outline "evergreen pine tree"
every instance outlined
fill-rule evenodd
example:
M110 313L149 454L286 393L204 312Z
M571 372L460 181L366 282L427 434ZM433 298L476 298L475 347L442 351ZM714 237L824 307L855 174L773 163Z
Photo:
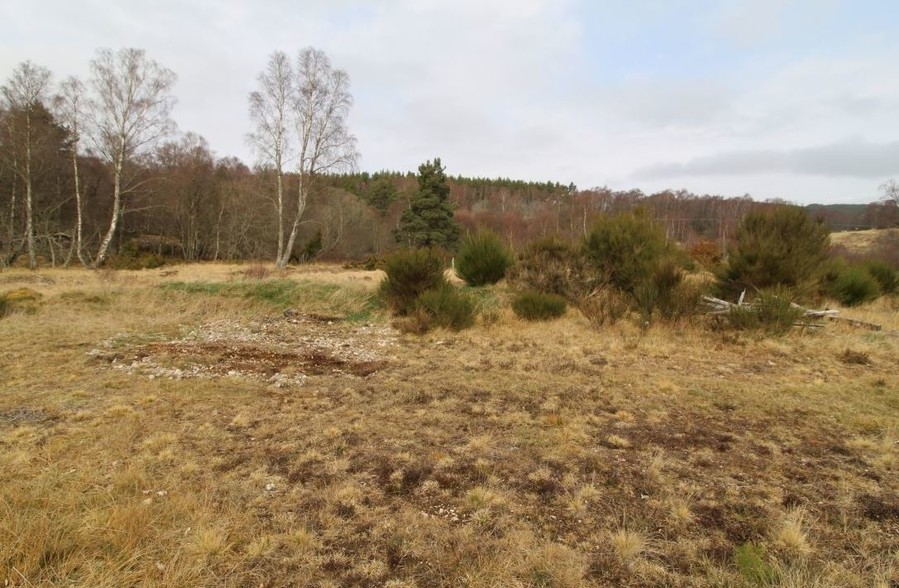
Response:
M382 216L386 214L390 206L397 197L398 192L391 178L385 174L376 178L373 182L367 194L368 203L377 210Z
M419 189L411 201L409 209L403 212L396 234L397 241L413 247L440 247L451 249L458 243L460 230L454 219L453 211L449 198L450 190L440 158L435 158L433 162L429 161L419 166L419 173L418 177Z

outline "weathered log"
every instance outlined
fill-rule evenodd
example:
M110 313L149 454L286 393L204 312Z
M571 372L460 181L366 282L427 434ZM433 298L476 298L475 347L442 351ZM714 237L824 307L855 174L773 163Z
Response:
M834 320L845 322L855 327L863 328L877 332L882 331L882 325L877 324L866 321L844 317L829 315L827 318Z

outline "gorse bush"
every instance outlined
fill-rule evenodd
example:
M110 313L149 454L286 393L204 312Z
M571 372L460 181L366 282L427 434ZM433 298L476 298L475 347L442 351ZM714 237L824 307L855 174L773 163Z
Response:
M387 276L381 283L380 292L388 307L397 315L405 316L417 309L419 297L426 291L439 289L446 284L443 261L435 251L430 249L410 249L397 252L386 258L384 270Z
M752 211L744 217L737 230L734 244L729 249L728 265L719 274L719 284L724 296L734 296L744 289L752 290L783 286L801 293L811 292L820 278L822 269L828 257L829 241L829 232L823 222L811 219L803 209L792 206L781 206L772 210Z
M503 279L507 270L513 263L513 258L508 248L498 236L489 231L481 231L473 235L469 234L463 241L456 259L456 274L470 285L479 286L493 284Z
M553 294L535 291L526 291L517 295L512 303L513 310L518 317L526 320L535 321L549 320L563 316L567 308L567 302L563 297Z
M618 294L607 293L601 296L595 295L579 304L585 315L595 323L613 322L625 314L627 309L638 312L643 325L655 319L675 321L695 313L700 301L700 290L685 281L684 263L693 263L686 253L669 246L663 231L642 208L632 212L600 218L586 239L585 248L592 265L598 289L614 289Z
M586 252L601 281L610 284L626 294L634 295L651 280L667 250L665 235L660 228L656 227L648 213L643 208L632 212L602 217L595 223L585 242Z
M473 298L469 295L460 291L449 283L444 283L441 287L422 293L419 298L420 307L430 316L434 324L438 326L458 331L473 326L476 318L476 304Z
M509 272L509 281L520 288L558 295L572 301L582 298L590 292L594 280L592 270L582 248L574 244L556 237L549 237L533 242L521 252L517 262Z
M838 275L831 287L831 293L840 303L846 306L857 306L877 299L880 293L877 280L867 271L860 267L848 267Z
M430 249L413 249L397 252L388 257L385 262L386 277L380 287L380 292L388 307L401 319L394 324L405 332L423 334L435 326L459 330L472 326L476 318L476 301L469 295L461 292L446 281L444 274L444 264L437 252Z
M682 268L671 259L663 259L654 270L650 278L638 286L632 296L635 308L645 322L657 318L670 322L679 320L693 315L697 312L701 299L701 292L699 288L687 282Z
M865 264L865 269L876 281L882 294L894 294L899 292L899 271L882 261L870 261Z

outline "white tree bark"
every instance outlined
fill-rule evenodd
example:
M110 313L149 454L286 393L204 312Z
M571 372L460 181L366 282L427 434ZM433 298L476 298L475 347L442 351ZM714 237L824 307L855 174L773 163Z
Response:
M33 158L34 141L33 124L36 109L40 107L46 99L51 77L49 70L26 61L15 68L7 83L0 89L8 110L20 112L24 118L24 127L19 138L24 148L24 164L20 169L17 164L16 169L20 171L22 180L25 186L26 239L30 269L36 269L36 255L34 243L33 182L34 163Z
M72 161L74 192L76 204L76 218L74 251L77 258L85 267L87 264L83 252L83 204L80 186L80 176L78 162L82 125L84 117L84 87L81 81L74 77L70 77L61 84L59 93L55 100L57 115L69 132L71 140Z
M283 186L284 166L291 150L289 128L291 124L292 104L295 88L294 74L288 56L282 52L275 52L270 57L266 68L257 78L259 89L251 93L249 98L251 118L256 129L248 135L248 140L257 151L257 155L263 164L273 166L276 177L276 206L278 226L278 242L276 262L283 256L285 232L284 223L284 190Z
M113 169L113 203L110 222L95 259L94 266L98 267L105 261L111 243L116 233L123 210L123 198L131 189L124 177L125 168L133 158L151 147L157 140L173 131L174 125L170 115L175 99L169 94L176 79L175 73L147 58L143 50L127 48L114 53L108 49L100 49L91 64L92 75L91 84L94 96L91 106L91 139L97 152Z
M330 61L325 52L312 48L306 48L299 53L297 63L295 99L293 103L295 120L294 125L297 135L299 147L297 162L298 187L296 208L287 243L276 264L280 268L286 267L290 259L311 191L315 188L316 178L320 175L353 168L358 158L355 137L348 132L346 118L353 101L349 89L349 77L344 71L332 69Z

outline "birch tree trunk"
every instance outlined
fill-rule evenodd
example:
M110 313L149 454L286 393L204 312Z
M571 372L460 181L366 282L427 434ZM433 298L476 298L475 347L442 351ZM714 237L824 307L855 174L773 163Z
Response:
M25 172L25 186L26 190L25 199L26 225L26 236L27 250L29 258L29 269L36 269L36 257L34 245L33 199L32 165L31 134L31 119L30 113L26 115L26 149Z
M330 61L325 52L309 47L298 54L294 101L294 127L298 135L299 153L297 164L297 173L299 180L297 204L288 240L275 266L284 269L288 264L298 237L298 232L312 191L316 185L316 178L320 175L353 168L358 155L355 149L355 137L349 133L346 120L353 99L349 91L349 79L345 71L332 69Z
M263 163L273 166L276 178L277 248L276 265L280 264L285 251L284 200L284 188L283 184L284 166L291 150L289 129L292 103L295 99L295 76L288 57L284 52L275 52L270 57L266 68L257 78L259 89L251 93L249 97L251 119L256 129L248 135L248 140L254 147Z
M108 49L100 49L91 64L92 75L91 84L95 96L91 103L91 139L100 157L113 167L114 182L112 211L109 226L101 243L92 267L98 267L104 263L121 221L124 197L134 186L125 184L124 171L132 158L149 149L162 137L170 133L175 128L170 114L175 100L169 93L177 78L174 73L147 58L143 50L126 48L114 53Z
M301 220L305 211L308 195L307 183L305 179L301 177L299 183L297 206L291 228L287 243L276 263L277 268L282 269L286 267L289 263L295 244Z
M77 147L73 147L73 152L72 161L73 165L74 193L76 201L76 216L75 239L75 254L83 266L87 266L83 253L83 205L80 187L80 179L78 165L78 160Z
M121 158L115 162L114 173L113 208L109 226L105 235L102 241L93 265L95 268L101 266L106 259L111 242L115 236L121 214L122 176L122 169L123 167Z
M22 179L25 189L25 214L26 218L25 239L31 269L36 269L36 259L34 227L34 180L33 176L34 164L33 158L34 140L33 118L37 109L43 106L46 99L51 76L50 71L27 61L16 67L5 85L0 90L5 101L10 110L20 112L24 118L24 127L22 131L21 144L13 147L24 148L24 168L22 172Z
M80 174L78 162L84 114L84 87L81 81L71 76L61 84L59 93L54 99L54 103L58 117L68 129L71 140L71 147L74 195L76 204L76 220L74 230L74 254L83 266L87 267L83 252L83 205L80 181ZM66 261L66 266L70 262L71 254Z

